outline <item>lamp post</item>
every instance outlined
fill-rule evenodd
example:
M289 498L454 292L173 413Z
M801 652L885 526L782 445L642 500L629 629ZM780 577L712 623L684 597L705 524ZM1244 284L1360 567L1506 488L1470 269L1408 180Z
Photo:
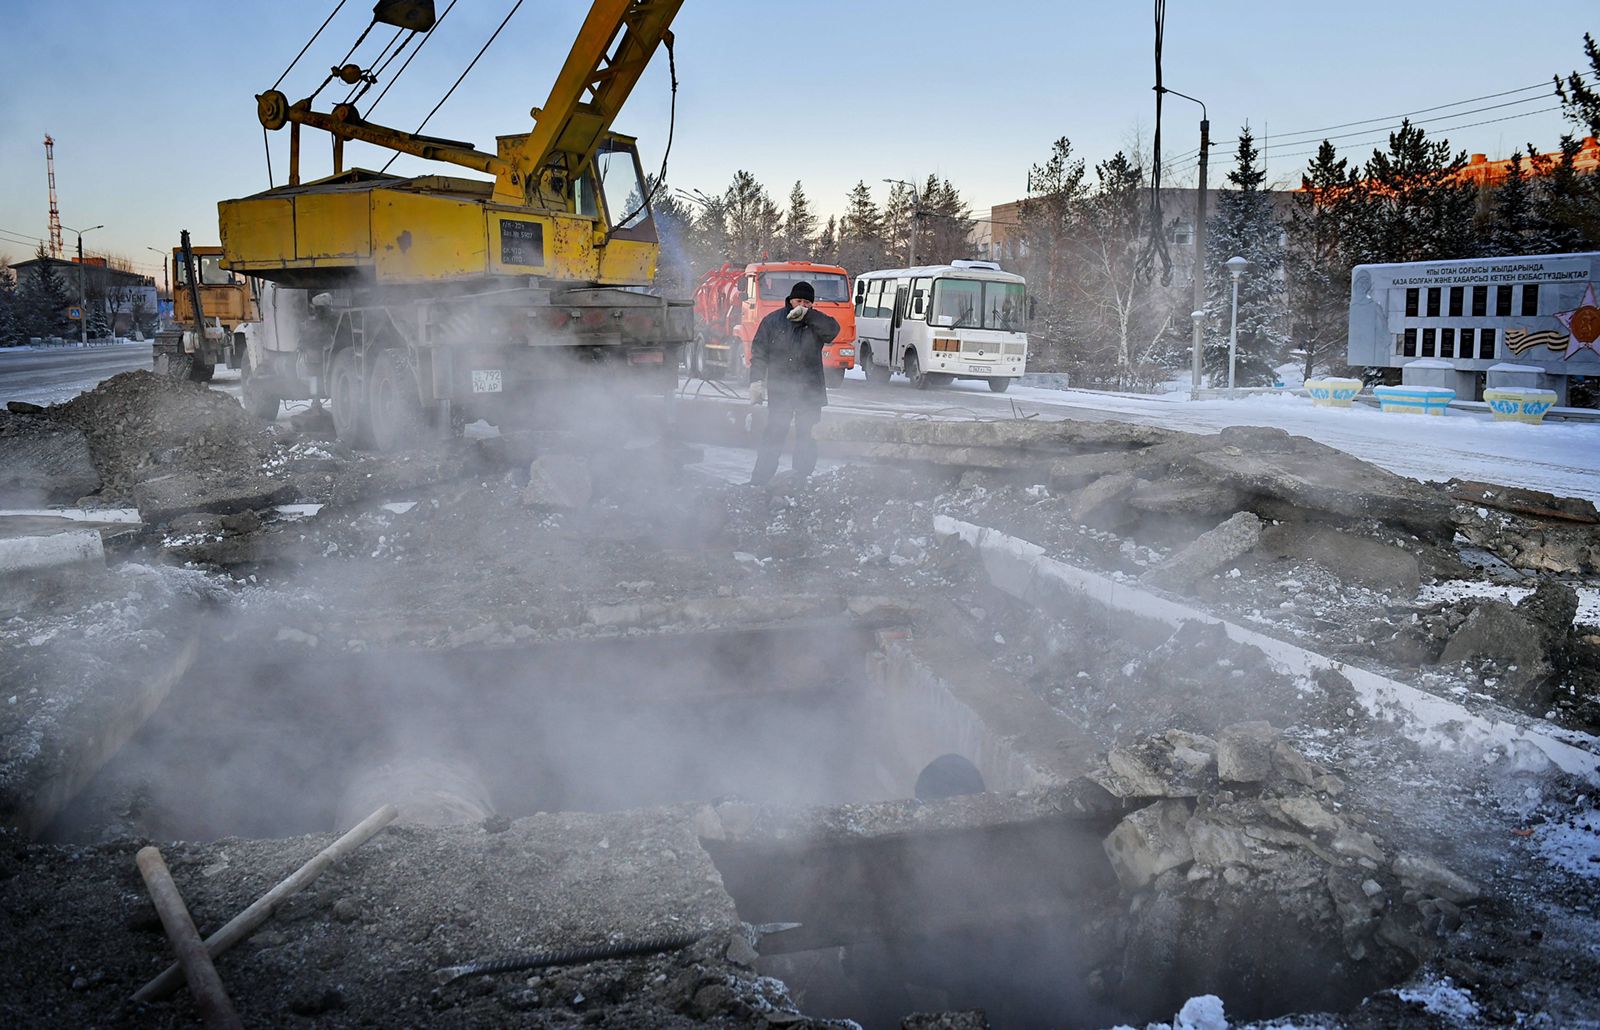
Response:
M168 263L169 253L158 248L146 246L146 249L161 255L163 260L163 292L167 292L170 296L170 284L168 274Z
M1205 306L1205 286L1204 279L1205 261L1206 191L1209 142L1209 120L1205 104L1198 99L1160 85L1152 87L1159 94L1171 94L1198 104L1202 107L1198 168L1198 184L1194 240L1195 250L1193 281L1193 310L1199 314ZM1202 373L1203 315L1197 314L1193 318L1192 363L1192 378L1191 399L1198 399L1201 386Z
M87 311L84 260L82 237L85 233L105 227L101 224L80 230L65 226L61 227L75 233L77 237L77 249L78 273L80 300L79 308L80 312L80 346L86 346L87 340Z
M1232 278L1232 307L1230 331L1229 353L1228 388L1231 395L1235 388L1235 374L1237 347L1237 317L1239 284L1242 275L1251 262L1241 256L1235 255L1224 264Z
M920 204L920 198L915 184L906 180L890 179L884 178L883 182L905 186L911 190L912 200L911 222L907 263L908 267L916 267L915 259L918 225L921 213Z

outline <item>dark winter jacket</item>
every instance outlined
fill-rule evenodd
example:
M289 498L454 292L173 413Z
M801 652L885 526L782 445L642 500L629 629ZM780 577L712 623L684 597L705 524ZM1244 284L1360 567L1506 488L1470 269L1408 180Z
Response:
M751 382L765 380L770 401L788 401L819 406L826 405L826 392L821 354L824 347L835 339L841 327L836 320L813 307L801 322L790 322L787 317L789 309L785 307L772 312L762 320L752 341Z

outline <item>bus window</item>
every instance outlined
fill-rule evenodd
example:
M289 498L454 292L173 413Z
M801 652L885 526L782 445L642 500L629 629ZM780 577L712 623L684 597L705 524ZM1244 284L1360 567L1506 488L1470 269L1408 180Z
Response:
M932 316L934 324L957 328L981 328L983 304L982 292L984 284L978 281L951 279L940 279L934 284Z
M1008 331L1020 331L1023 327L1025 312L1024 285L1016 283L990 282L984 284L984 328Z
M865 298L866 294L867 282L862 280L857 280L854 293L855 313L857 317L861 317L863 313Z
M927 297L931 280L926 278L920 278L913 281L912 285L910 318L925 322L927 314Z
M882 297L886 280L874 280L869 284L866 305L865 316L872 318L885 317L882 307Z

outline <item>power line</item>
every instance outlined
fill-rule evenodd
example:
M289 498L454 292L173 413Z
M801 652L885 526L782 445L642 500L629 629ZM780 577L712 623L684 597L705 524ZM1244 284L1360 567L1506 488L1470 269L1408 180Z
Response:
M1286 145L1294 145L1299 142L1305 142L1296 137L1315 136L1324 132L1376 122L1387 122L1394 123L1418 115L1538 89L1548 88L1551 83L1547 81L1536 84L1402 113L1347 122L1315 129L1284 132L1271 138L1276 141L1286 141ZM1423 121L1434 121L1472 114L1507 106L1536 101L1540 97L1528 97L1520 100L1479 108L1469 111L1457 111ZM1198 154L1197 147L1168 158L1171 162L1182 162ZM1589 77L1600 81L1600 75L1590 73Z
M1529 117L1561 110L1558 105L1542 109L1457 125L1446 126L1433 130L1436 134ZM1367 135L1366 139L1355 141L1345 144L1347 150L1363 146L1367 144L1383 142L1398 125L1388 129L1371 131L1377 131L1379 135ZM1275 159L1283 159L1310 155L1318 152L1320 147L1283 154L1273 153ZM1198 161L1186 163L1176 174L1185 173L1198 167ZM1366 135L1360 132L1346 135ZM1467 112L1462 112L1459 116L1464 116Z

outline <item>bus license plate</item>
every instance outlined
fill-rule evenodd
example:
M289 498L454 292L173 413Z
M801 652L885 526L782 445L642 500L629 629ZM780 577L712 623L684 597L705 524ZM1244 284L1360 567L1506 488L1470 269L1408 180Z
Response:
M975 373L986 374L992 373L992 367L985 365L971 365L970 370Z
M502 391L502 370L496 369L490 370L474 369L472 373L472 393L497 393Z

